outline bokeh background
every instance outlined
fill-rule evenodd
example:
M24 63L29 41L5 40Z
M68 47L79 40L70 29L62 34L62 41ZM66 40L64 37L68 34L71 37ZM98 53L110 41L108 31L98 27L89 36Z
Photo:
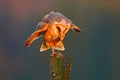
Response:
M71 19L74 23L82 29L82 33L76 34L72 31L71 31L67 34L65 39L64 42L66 50L63 53L64 57L70 56L72 63L71 80L120 80L120 0L0 0L0 80L49 80L49 60L50 50L43 52L44 53L39 52L39 48L42 42L41 38L37 40L28 48L25 47L24 44L25 41L28 37L35 29L35 27L39 21L41 21L43 16L47 14L51 11L57 11L62 13L67 17Z

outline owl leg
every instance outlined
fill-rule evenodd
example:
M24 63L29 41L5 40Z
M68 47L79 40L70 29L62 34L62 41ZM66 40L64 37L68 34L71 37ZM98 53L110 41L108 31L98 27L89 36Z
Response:
M56 54L55 51L54 47L51 48L52 52L51 56L54 56Z

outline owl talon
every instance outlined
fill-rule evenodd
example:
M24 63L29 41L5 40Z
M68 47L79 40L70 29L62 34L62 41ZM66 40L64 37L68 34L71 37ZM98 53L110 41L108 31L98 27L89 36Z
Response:
M55 56L56 54L54 48L53 47L51 48L52 52L51 56Z
M53 53L49 56L55 56L56 54L57 53Z

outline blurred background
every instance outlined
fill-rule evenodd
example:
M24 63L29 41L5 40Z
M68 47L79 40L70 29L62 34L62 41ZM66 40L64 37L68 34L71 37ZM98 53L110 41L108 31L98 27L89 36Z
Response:
M120 0L0 0L0 55L0 80L49 80L49 60L50 50L47 51L42 53L38 51L42 42L42 38L41 38L37 40L28 48L24 47L24 43L26 40L36 28L35 26L39 23L38 22L42 20L43 16L47 14L51 11L59 12L63 13L66 17L70 18L73 22L75 24L81 28L82 32L78 34L76 34L72 31L70 30L65 39L64 42L66 50L63 53L64 57L70 56L72 63L71 80L120 80Z

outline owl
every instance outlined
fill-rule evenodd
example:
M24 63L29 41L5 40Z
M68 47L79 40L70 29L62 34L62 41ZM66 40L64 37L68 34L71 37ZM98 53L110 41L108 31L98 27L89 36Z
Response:
M50 48L52 51L53 56L55 54L55 50L57 50L64 51L65 49L63 43L63 41L67 32L71 29L76 32L81 32L81 29L72 23L73 22L62 14L58 12L50 12L49 14L45 15L45 16L41 22L39 22L37 26L35 31L29 36L25 43L26 48L27 47L29 47L32 42L37 39L42 35L43 35L42 38L43 36L43 41L41 46L40 48L40 52L47 50Z

